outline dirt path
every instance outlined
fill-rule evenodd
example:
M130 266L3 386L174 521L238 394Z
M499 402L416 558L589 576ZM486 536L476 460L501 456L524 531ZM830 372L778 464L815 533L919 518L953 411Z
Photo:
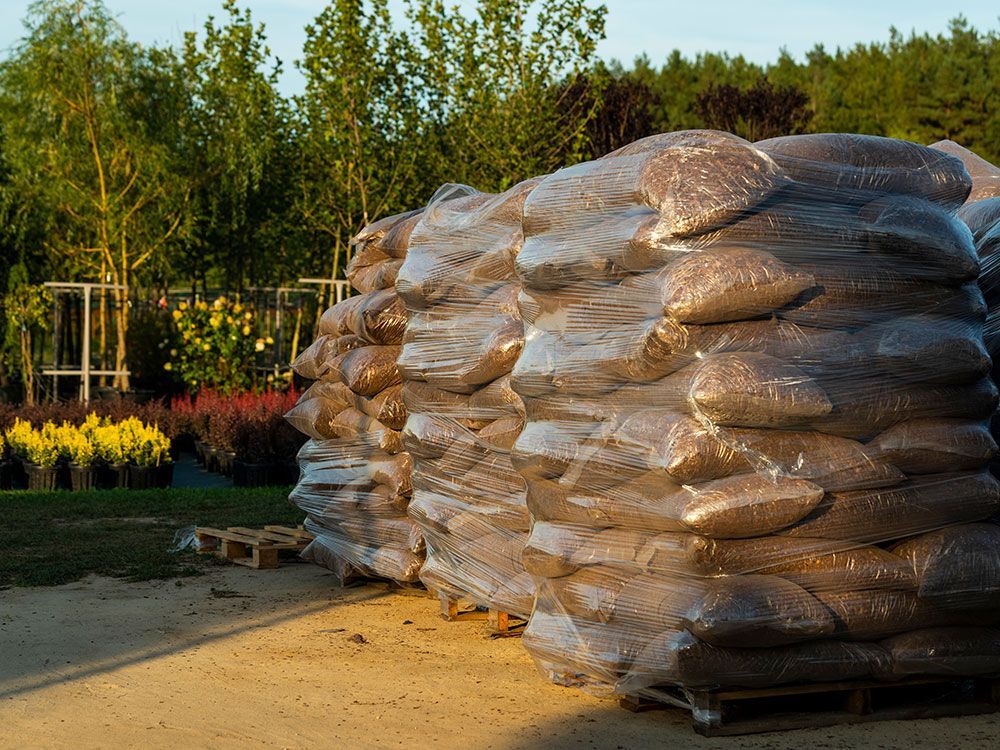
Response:
M0 590L0 748L212 747L363 748L373 747L520 748L754 747L759 748L994 748L1000 720L997 716L874 725L710 741L694 735L680 712L632 715L612 703L548 684L539 676L517 639L486 640L480 623L445 623L436 616L436 603L427 598L387 593L374 587L339 590L325 571L307 564L258 573L236 567L213 567L201 578L139 584L96 578L64 587Z

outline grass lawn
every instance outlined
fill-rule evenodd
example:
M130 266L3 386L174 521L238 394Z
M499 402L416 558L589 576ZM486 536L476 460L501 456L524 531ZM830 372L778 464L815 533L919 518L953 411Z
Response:
M262 526L266 524L300 524L305 515L287 502L290 486L253 489L206 489L120 490L83 492L38 492L16 491L0 492L0 587L54 585L75 581L91 573L140 580L197 575L202 565L212 560L189 551L172 553L176 531L190 526Z

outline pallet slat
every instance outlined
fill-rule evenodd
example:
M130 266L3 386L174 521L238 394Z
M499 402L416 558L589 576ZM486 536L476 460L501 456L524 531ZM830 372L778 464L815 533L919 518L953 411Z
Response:
M210 527L197 527L195 533L201 552L214 554L233 563L256 569L271 569L279 567L279 552L301 551L313 537L303 530L288 529L288 531L301 531L303 534L287 535L266 528L262 530L243 527L230 527L226 531ZM272 527L282 529L286 527Z
M984 714L1000 711L1000 680L993 678L918 677L892 682L860 681L782 686L771 688L710 691L668 688L660 689L658 699L626 696L619 701L623 708L637 712L682 706L691 712L692 725L697 733L707 736L730 736L847 724Z
M491 637L519 637L526 623L504 611L493 609L485 609L466 603L466 607L471 606L471 609L460 607L460 600L441 592L436 592L441 609L441 617L447 621L486 621Z

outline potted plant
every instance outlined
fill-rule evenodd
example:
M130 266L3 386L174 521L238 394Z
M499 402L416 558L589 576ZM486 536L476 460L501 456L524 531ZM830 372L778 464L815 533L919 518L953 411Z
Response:
M94 445L90 436L91 432L87 430L71 428L64 433L65 447L69 457L68 465L71 490L76 491L88 491L94 489L96 482L95 460L96 456Z
M29 422L16 418L13 424L4 435L6 440L9 458L8 468L12 489L25 489L27 485L27 475L24 467L26 459L27 444L33 434L33 428Z
M157 427L145 425L135 431L135 438L130 455L130 484L133 489L147 489L165 487L171 483L173 463L170 459L170 441Z
M12 478L13 472L12 467L12 463L7 457L7 447L5 438L0 433L0 490L8 490L12 488Z
M100 467L97 473L98 486L105 489L124 488L128 486L128 466L125 460L125 453L119 425L103 424L94 429L92 438L94 447L95 455L100 462Z
M234 428L233 443L235 456L232 473L234 485L238 487L254 487L265 486L271 482L271 462L270 437L267 433L265 419L242 419Z
M58 463L60 456L60 451L56 439L55 426L51 423L45 423L41 430L33 430L27 442L25 453L26 461L25 468L28 479L28 489L36 491L52 491L56 489L58 480Z

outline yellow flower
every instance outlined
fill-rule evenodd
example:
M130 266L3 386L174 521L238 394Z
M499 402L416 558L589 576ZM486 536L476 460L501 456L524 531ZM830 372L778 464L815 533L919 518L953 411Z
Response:
M163 369L167 371L172 371L172 363L168 362L164 364Z
M177 356L177 350L175 349L171 349L170 352L170 356L174 357Z
M182 316L182 312L179 310L174 310L172 314L172 316L175 321L179 321L180 320Z
M252 319L252 314L249 310L244 315L244 319L248 321Z
M243 306L239 303L238 303L233 306L233 313L238 315L239 314L243 311Z
M263 339L257 339L255 343L255 351L260 352L264 351L265 345Z
M227 315L226 318L226 323L229 325L233 325L234 321L234 319L231 315Z
M272 337L268 336L266 339L266 344L268 345L272 345L274 344L274 340Z
M206 351L208 351L212 348L211 347L209 343L205 343L203 346L203 350Z
M179 310L183 311L188 309L188 305L186 302L183 302L179 303L178 308Z
M251 333L251 329L249 325L244 325L242 329L242 332L244 336L249 336Z
M212 328L219 328L221 324L221 316L212 315L209 322Z

